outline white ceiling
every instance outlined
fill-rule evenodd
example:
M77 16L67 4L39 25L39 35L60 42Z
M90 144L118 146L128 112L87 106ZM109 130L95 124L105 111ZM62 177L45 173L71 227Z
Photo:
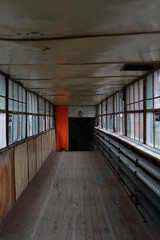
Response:
M84 0L86 1L78 0L29 0L25 1L19 0L0 0L0 70L11 75L11 77L20 82L26 87L58 105L95 105L113 93L121 89L127 84L131 82L139 76L143 76L146 72L136 71L120 71L122 67L125 63L153 63L160 64L160 19L159 14L160 4L160 0L120 0Z

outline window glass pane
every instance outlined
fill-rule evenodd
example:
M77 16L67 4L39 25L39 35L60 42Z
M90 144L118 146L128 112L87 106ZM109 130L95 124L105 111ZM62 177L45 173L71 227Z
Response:
M27 92L27 112L30 113L31 113L31 96L30 92ZM27 119L27 121L28 121L28 120ZM27 132L28 132L28 131L27 130Z
M139 101L139 96L138 98L139 94L138 81L134 83L134 102L135 102ZM139 103L135 103L135 110L139 110Z
M27 116L23 115L22 126L22 139L26 138L26 117Z
M130 103L133 103L134 102L134 98L132 97L134 96L133 93L133 85L134 84L130 85ZM130 104L130 110L134 110L134 104Z
M139 100L138 97L138 81L134 83L134 102L137 102Z
M130 137L134 139L134 114L132 114L134 113L130 114L130 122L131 132L131 136Z
M36 133L36 116L34 114L32 117L32 135L35 135Z
M121 115L117 114L115 116L115 131L119 133L120 131L120 116Z
M117 110L118 114L120 110L120 97L118 92L117 94Z
M135 110L139 110L139 102L137 103L135 103Z
M140 142L144 143L143 142L143 113L140 113Z
M129 89L129 85L126 89L126 103L129 104L130 102Z
M139 141L139 113L135 113L135 140Z
M28 138L30 136L32 136L32 115L28 115L27 118L27 134Z
M14 100L17 100L15 101L14 102L14 111L18 111L18 101L17 103L18 99L18 86L15 82L14 84Z
M6 84L5 77L1 75L0 76L0 95L2 96L6 96Z
M139 104L140 111L141 110L143 110L143 102L142 100Z
M131 110L130 109L130 106L128 105L130 102L130 98L129 91L130 87L128 86L126 89L126 97L127 111Z
M130 118L130 114L127 114L127 136L130 137L131 135L131 129Z
M9 145L13 143L13 114L9 114L8 117L8 141Z
M13 111L13 100L10 100L9 98L9 111Z
M107 129L111 131L113 131L113 117L114 116L110 115L108 116L107 117Z
M160 112L156 112L158 113L155 113L154 119L155 123L155 148L156 148L160 149Z
M133 85L134 84L130 85L130 103L133 103L134 102L133 97Z
M153 89L152 78L152 74L150 74L146 79L146 99L153 98ZM146 108L148 109L152 109L153 107L153 100L149 100L147 101L146 102Z
M152 74L150 74L146 79L146 99L152 98L153 96L153 91L152 78Z
M1 74L0 76L0 108L1 110L5 110L6 108L6 98L5 100L6 92L6 85L5 76L4 78Z
M5 79L1 74L0 77L0 108L1 110L5 110L6 108L6 98L5 100L6 92L6 84Z
M39 132L42 132L42 116L39 116Z
M22 138L22 115L18 115L18 140L19 142Z
M46 115L49 115L49 103L50 102L46 101Z
M110 97L107 101L107 113L110 114L108 113L113 113L113 97Z
M6 99L4 97L0 97L0 110L5 110L6 108Z
M19 115L15 114L13 116L13 142L16 142L18 139L18 116Z
M143 79L139 81L139 99L140 101L143 100Z
M49 130L49 116L46 116L46 130Z
M123 96L123 92L121 90L120 94L121 93L119 98L120 112L123 112L124 110L124 105Z
M124 124L124 114L120 113L120 133L123 134Z
M32 113L35 113L35 99L34 94L31 94L32 108Z
M153 100L146 100L146 109L153 109Z
M9 81L9 91L8 95L9 93L9 98L13 99L13 83L10 79Z
M26 112L26 105L27 104L23 103L23 112Z
M35 112L37 115L38 111L37 100L37 96L35 94Z
M39 102L39 114L44 114L45 112L45 103L44 98L43 100L40 96L38 99L40 100L38 100Z
M117 94L115 94L114 97L114 111L116 114L117 110Z
M99 125L97 126L102 127L101 124L101 117L99 117Z
M26 101L26 92L24 88L23 90L23 112L26 112L26 103L25 105Z
M139 81L139 99L141 102L140 101L139 106L140 110L143 110L143 100L142 102L143 98L143 79Z
M101 115L101 104L99 104L98 109L98 115Z
M38 116L36 116L36 132L34 133L38 134Z
M5 146L6 148L6 114L4 113L0 113L0 149L4 148Z
M160 70L156 70L158 71L154 72L154 97L156 97L160 96Z
M106 102L105 100L102 104L102 109L103 113L101 114L106 114Z
M155 100L154 98L154 107L155 109L160 108L160 98L156 98Z
M52 130L53 126L53 117L50 117L50 127Z
M39 131L41 132L45 130L45 116L39 116Z
M20 100L19 105L19 112L22 112L23 108L23 103L22 105L23 97L22 93L23 95L22 88L23 87L19 86L19 102Z
M146 144L153 147L153 113L147 113L146 116Z
M103 116L103 128L106 129L106 116Z

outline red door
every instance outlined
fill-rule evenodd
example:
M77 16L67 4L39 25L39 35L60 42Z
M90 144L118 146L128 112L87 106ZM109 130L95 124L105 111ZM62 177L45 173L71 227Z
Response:
M68 111L68 107L56 107L56 131L57 147L57 151L68 151L69 149L69 128Z

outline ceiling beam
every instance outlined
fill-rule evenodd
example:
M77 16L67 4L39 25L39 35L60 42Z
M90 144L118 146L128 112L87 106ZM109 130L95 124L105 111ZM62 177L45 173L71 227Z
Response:
M84 35L67 36L57 37L51 37L35 38L32 37L28 38L10 38L2 37L1 36L0 41L20 41L18 42L25 41L46 41L61 40L65 40L80 39L93 38L110 37L126 36L139 35L145 35L156 34L160 34L160 31L150 31L148 32L136 32L120 33L116 33L100 34Z
M58 78L59 77L55 78L37 79L31 79L25 78L27 79L22 78L24 79L18 78L14 78L14 80L19 81L40 81L51 80L55 81L53 80L64 80L62 79L66 80L69 79L67 80L72 79L94 79L101 78L99 79L112 78L130 78L139 77L139 74L138 76L136 75L128 75L124 76L120 75L121 76L117 75L119 76L100 76L92 77L88 77L82 76L84 77L74 77Z
M124 62L126 61L120 62L120 61L118 62L77 62L73 63L75 62L61 63L51 63L55 66L60 66L58 65L66 66L83 65L99 65L104 64L108 65L113 64L138 64L136 65L150 64L154 65L155 64L160 64L160 61L150 61L134 62ZM3 64L1 62L0 66L27 66L46 65L50 65L50 63L46 64L47 63L42 64L44 63L35 63L29 64L25 63L24 65L24 63L20 64L21 63L15 64L13 63Z

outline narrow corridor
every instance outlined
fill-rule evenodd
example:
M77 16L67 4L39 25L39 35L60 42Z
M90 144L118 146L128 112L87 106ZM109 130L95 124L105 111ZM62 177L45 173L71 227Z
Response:
M107 166L98 152L60 152L51 154L49 158L29 186L20 197L18 201L8 216L0 227L0 239L11 240L57 240L55 239L64 240L112 240L130 239L143 240L158 239L159 235L155 225L150 226L153 223L144 223L142 218L131 201L128 195Z

